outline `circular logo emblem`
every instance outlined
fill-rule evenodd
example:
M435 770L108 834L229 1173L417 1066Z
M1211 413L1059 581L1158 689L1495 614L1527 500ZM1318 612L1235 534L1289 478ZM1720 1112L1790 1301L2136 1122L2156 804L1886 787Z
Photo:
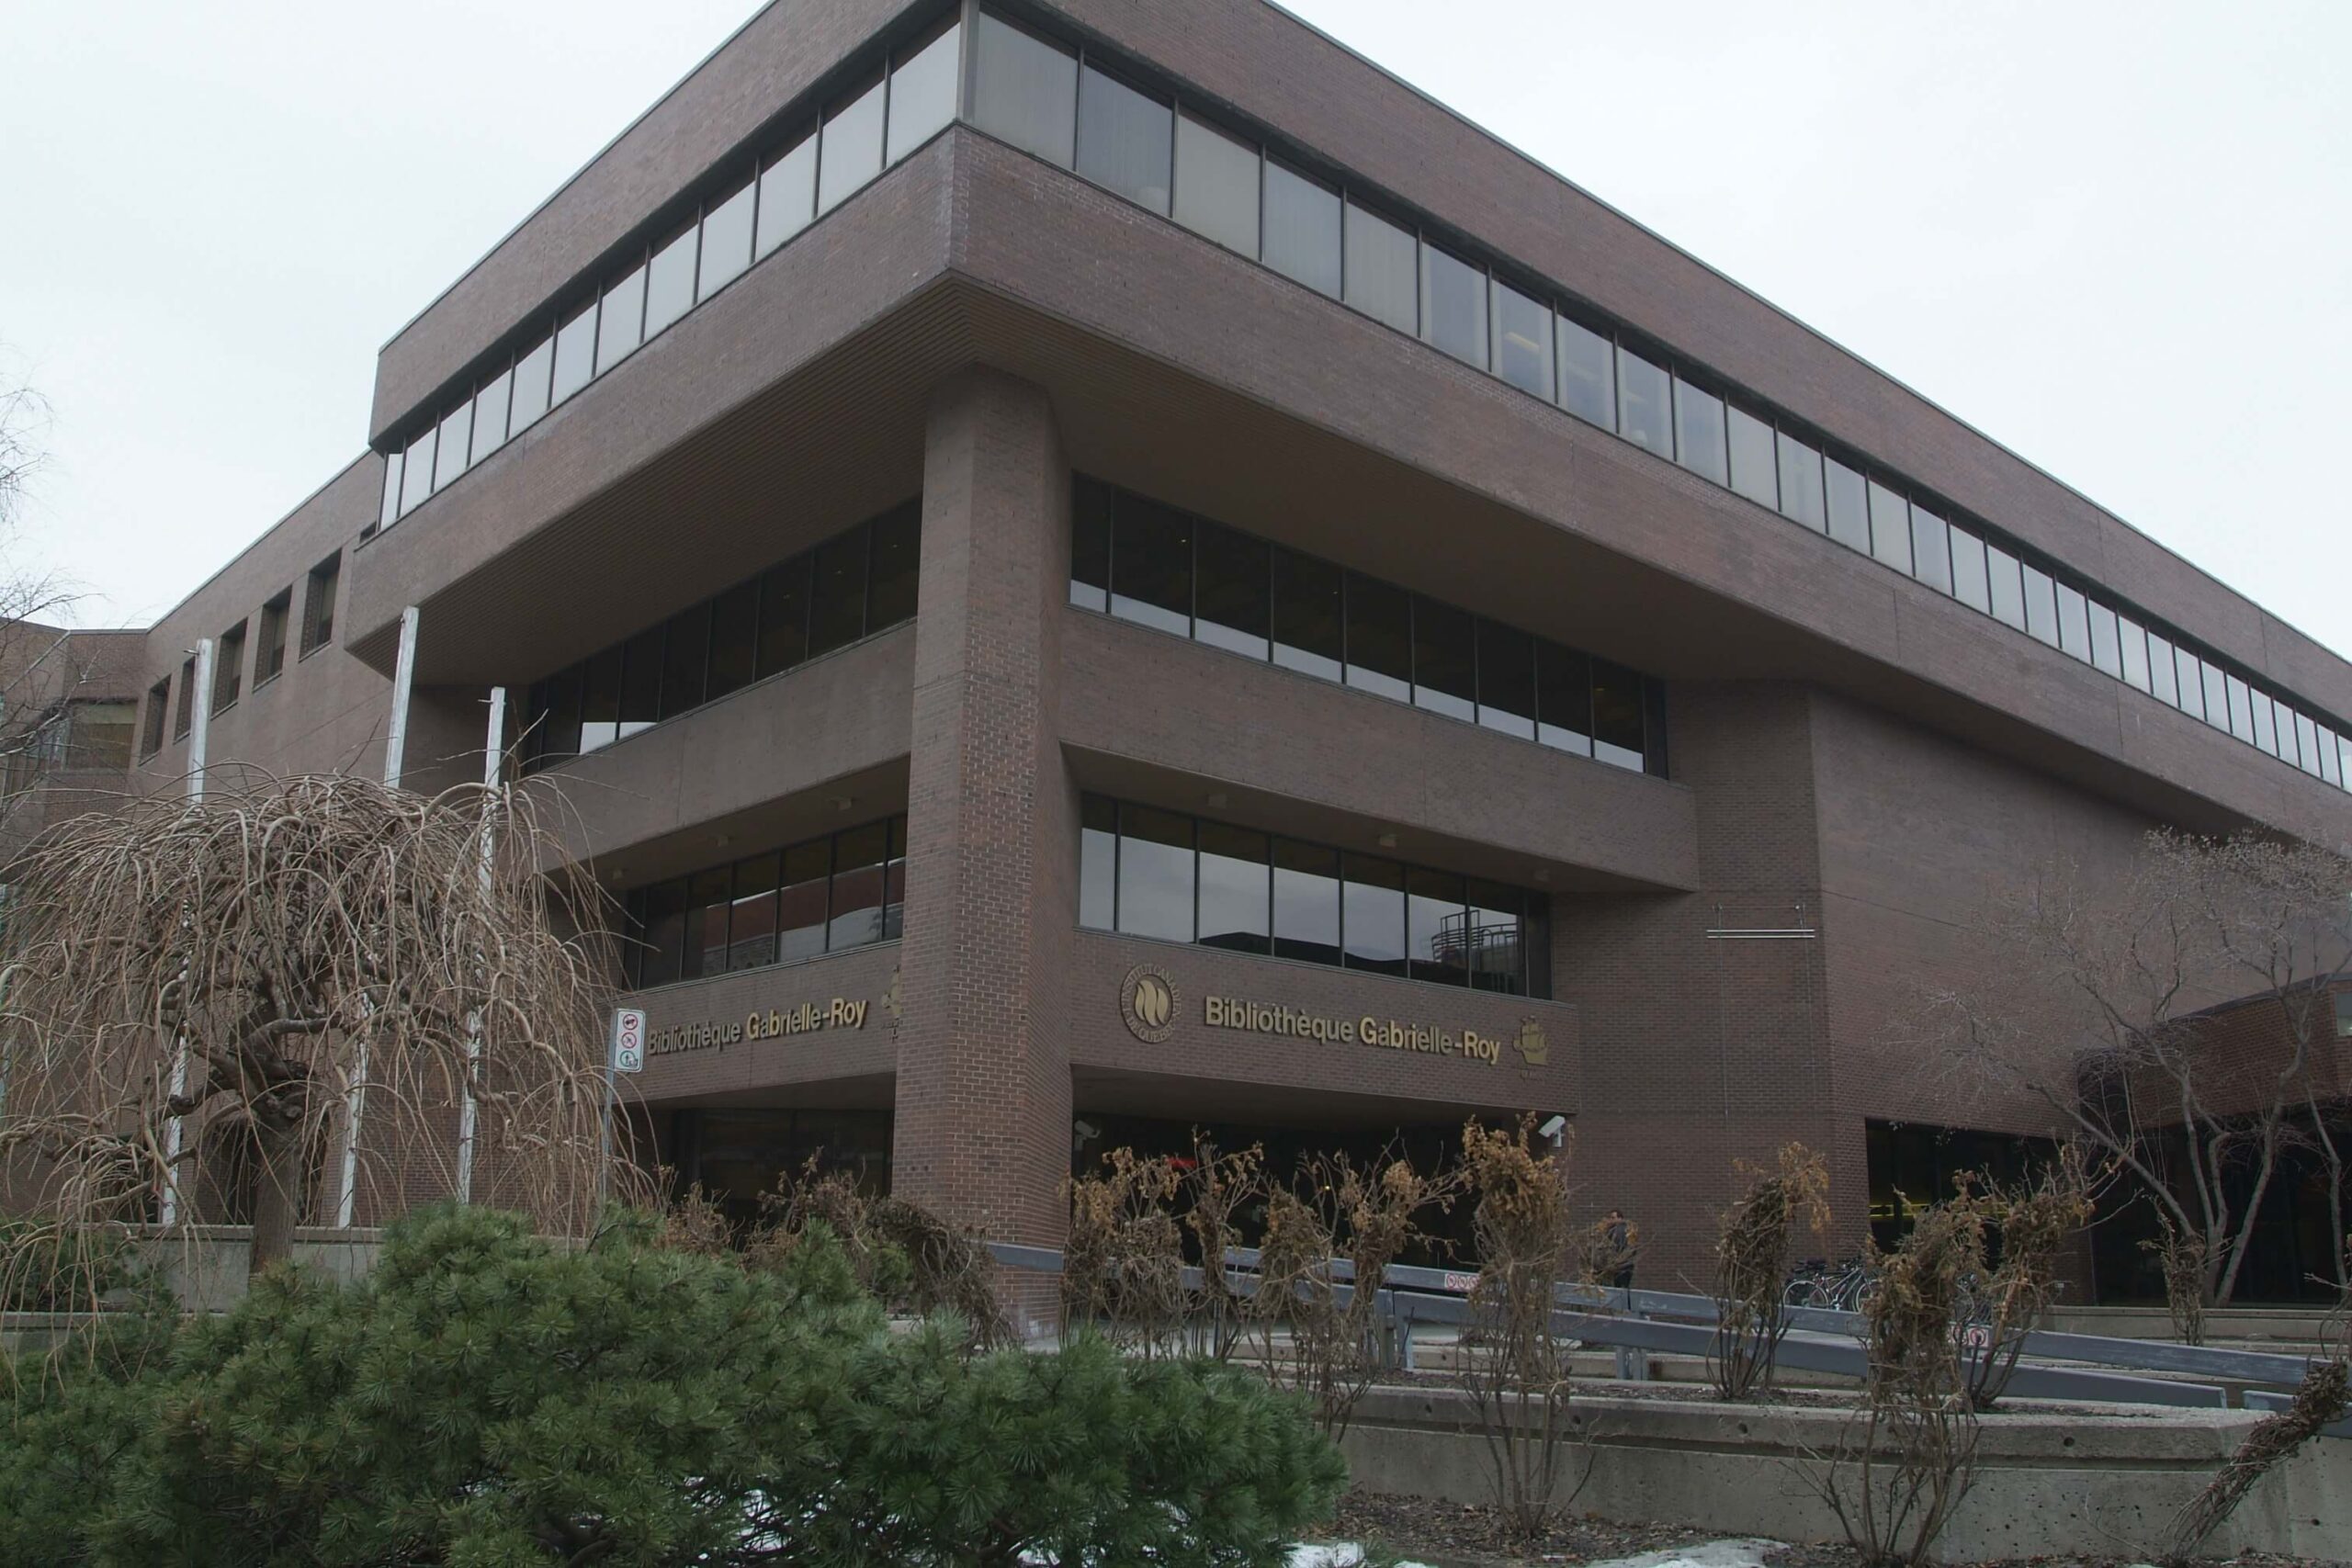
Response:
M1150 964L1136 964L1126 973L1121 983L1121 1013L1127 1029L1140 1040L1149 1043L1161 1043L1172 1033L1179 1008L1178 991L1173 981L1165 971Z

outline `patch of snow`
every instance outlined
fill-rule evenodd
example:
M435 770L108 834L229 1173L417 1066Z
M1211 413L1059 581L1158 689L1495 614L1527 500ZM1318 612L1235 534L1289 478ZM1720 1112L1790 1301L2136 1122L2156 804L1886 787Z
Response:
M1693 1547L1670 1549L1603 1562L1593 1562L1589 1568L1763 1568L1766 1552L1782 1544L1764 1539L1718 1540Z
M1354 1568L1366 1561L1361 1546L1351 1542L1307 1545L1292 1548L1285 1568ZM1410 1560L1398 1560L1397 1568L1430 1568Z

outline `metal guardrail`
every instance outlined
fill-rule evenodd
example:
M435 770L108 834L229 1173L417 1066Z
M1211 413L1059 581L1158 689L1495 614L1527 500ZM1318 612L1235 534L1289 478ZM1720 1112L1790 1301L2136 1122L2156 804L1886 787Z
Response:
M2229 1408L2229 1388L2186 1378L2272 1386L2244 1391L2247 1408L2281 1409L2311 1363L2306 1357L2033 1330L2025 1337L2022 1358L2005 1392L2014 1397L2197 1408ZM1619 1375L1633 1382L1647 1379L1647 1352L1708 1356L1716 1337L1717 1309L1712 1298L1689 1293L1563 1284L1555 1288L1555 1334L1618 1351ZM1469 1322L1468 1296L1477 1281L1476 1273L1395 1264L1386 1269L1380 1290L1382 1316L1393 1324L1400 1367L1411 1368L1414 1323L1463 1326ZM1794 1369L1860 1379L1866 1371L1860 1314L1820 1308L1789 1308L1790 1333L1779 1348L1778 1363ZM1059 1273L1058 1250L991 1242L991 1253L1009 1268ZM1255 1293L1259 1251L1233 1247L1224 1258L1228 1280L1238 1294ZM1343 1303L1352 1294L1352 1264L1336 1258L1329 1262L1335 1292ZM2325 1428L2328 1436L2352 1437L2352 1418ZM1185 1269L1186 1284L1197 1288L1204 1275L1197 1268Z

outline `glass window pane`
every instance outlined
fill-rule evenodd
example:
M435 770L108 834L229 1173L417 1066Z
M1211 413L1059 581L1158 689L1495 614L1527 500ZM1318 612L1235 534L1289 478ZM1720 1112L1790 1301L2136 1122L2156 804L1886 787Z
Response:
M808 655L813 658L854 642L865 635L869 530L863 525L820 547L814 555Z
M2321 775L2326 783L2341 785L2343 779L2339 765L2339 738L2334 730L2324 726L2316 726L2315 762Z
M1261 209L1259 151L1190 116L1179 113L1176 129L1176 185L1173 211L1176 220L1221 245L1253 258L1258 255Z
M629 639L624 647L622 700L616 732L621 739L640 732L659 721L665 626L658 625Z
M723 867L696 873L689 879L682 978L689 979L725 972L728 966L729 919L731 901L731 876L729 868Z
M778 961L794 962L814 957L825 952L828 925L831 840L820 839L789 848L783 856L778 921Z
M871 635L913 618L918 607L920 552L920 501L908 502L876 520L872 525L871 561L865 633Z
M662 718L672 717L700 705L705 695L711 614L707 604L689 608L670 618L666 633L664 660L659 712Z
M689 227L656 252L649 266L644 336L650 340L693 307L699 228Z
M673 983L680 977L685 937L686 883L681 878L653 885L643 890L643 927L638 956L640 987L648 987Z
M2119 660L2122 679L2143 692L2151 691L2149 651L2144 628L2129 617L2118 615L2116 619Z
M758 632L758 583L756 580L739 585L718 596L712 603L706 700L716 700L749 683L755 677Z
M500 375L481 389L475 398L472 423L472 463L479 463L500 447L505 441L513 379L511 371Z
M434 484L436 491L451 482L468 468L473 405L469 400L444 417L439 427L436 442Z
M1780 489L1780 508L1783 514L1818 532L1826 532L1827 510L1822 456L1815 448L1782 431L1777 434Z
M1529 633L1482 617L1477 626L1477 671L1478 722L1483 726L1530 739L1535 736L1535 691L1534 640Z
M1914 503L1910 509L1913 573L1920 581L1948 594L1954 592L1951 567L1951 550L1944 521Z
M775 958L779 854L772 852L738 862L734 869L732 897L729 910L727 969L739 970L772 964Z
M1407 334L1417 333L1419 321L1418 241L1412 231L1351 200L1347 203L1344 220L1345 261L1345 303Z
M1198 941L1204 944L1258 953L1270 950L1270 843L1267 835L1205 821L1199 823L1199 907Z
M1278 957L1335 964L1340 962L1339 855L1335 850L1278 838L1273 843L1274 886L1274 953Z
M1492 365L1497 376L1537 397L1550 400L1555 383L1551 338L1552 312L1549 308L1498 280L1491 285L1494 336Z
M1089 610L1108 611L1111 490L1100 482L1079 475L1073 481L1072 510L1072 560L1069 592L1071 604Z
M1104 931L1115 930L1116 805L1107 797L1089 794L1081 799L1081 849L1079 921L1082 928Z
M1467 881L1467 928L1464 945L1465 967L1473 988L1507 994L1525 994L1525 956L1523 951L1523 894L1518 888L1472 878Z
M1487 362L1487 279L1482 269L1425 242L1421 247L1420 277L1420 333L1424 340L1457 357L1482 368Z
M1903 495L1874 479L1870 484L1872 553L1880 561L1909 575L1912 570L1912 548L1907 501Z
M895 940L903 935L907 863L907 819L903 814L891 819L889 825L891 859L886 869L885 907L883 923L885 940Z
M2208 661L2201 663L2201 676L2205 695L2205 715L2207 722L2217 728L2233 730L2237 723L2244 722L2247 733L2241 739L2250 739L2250 715L2243 714L2244 703L2239 703L2240 717L2233 720L2228 685L2229 677L2218 667Z
M1670 459L1673 443L1669 425L1670 382L1667 371L1620 344L1617 351L1619 420L1619 431L1626 439Z
M2277 757L2280 750L2274 717L2274 706L2272 701L2265 693L2252 692L2249 696L2250 716L2254 733L2254 745Z
M1346 684L1403 702L1411 701L1411 597L1402 589L1352 572L1348 575L1346 595Z
M1193 523L1186 513L1123 491L1114 501L1113 589L1110 606L1114 615L1180 635L1190 636L1192 627Z
M951 20L933 37L902 52L893 62L888 96L888 159L894 164L952 121L958 98L959 28Z
M1319 560L1278 549L1273 552L1272 656L1276 664L1334 682L1343 679L1342 569Z
M517 435L545 414L549 404L550 376L555 354L554 339L542 340L517 362L514 372L509 426L510 437Z
M2124 672L2116 616L2112 609L2092 601L2088 605L2091 660L2096 667L2110 676L2120 679Z
M401 496L404 453L398 450L386 457L378 525L379 528L388 527L396 521L401 512Z
M878 175L883 165L885 84L878 77L828 109L821 128L819 156L818 212L829 211Z
M584 754L610 744L618 739L623 694L623 649L616 646L590 658L582 668L578 750Z
M1728 484L1728 467L1724 405L1721 399L1677 377L1674 385L1677 428L1677 457L1680 464L1718 484Z
M1336 299L1340 293L1341 211L1340 197L1329 188L1270 158L1264 168L1264 263L1287 276Z
M1394 862L1351 853L1345 856L1342 928L1346 967L1394 975L1406 975L1406 909L1403 866Z
M1991 614L1990 584L1984 540L1972 533L1954 525L1948 528L1954 594L1963 603L1981 613Z
M1408 870L1408 910L1407 948L1410 977L1422 981L1456 985L1467 985L1469 919L1464 878L1453 874L1417 866Z
M2206 716L2204 698L2204 668L2200 660L2187 649L2175 647L2175 665L2177 681L2179 705L2184 712L2200 719Z
M596 371L600 376L635 350L642 341L646 269L640 265L607 288L601 302L597 337Z
M695 289L697 299L706 299L743 271L750 264L757 189L755 184L748 181L741 188L714 205L702 220Z
M2063 651L2086 662L2091 659L2086 598L2080 592L2065 584L2055 584L2059 626L2059 644Z
M1736 492L1766 508L1776 509L1779 505L1774 433L1769 423L1733 404L1727 412L1730 485Z
M2026 627L2029 634L2054 647L2059 641L2058 615L2054 583L2048 575L2028 565L2022 568L2024 584Z
M2294 714L2298 765L2308 773L2320 773L2319 728L2308 716Z
M1468 612L1418 595L1412 604L1414 701L1418 706L1467 721L1476 717L1476 620Z
M1166 214L1170 206L1172 143L1172 106L1148 96L1087 63L1080 70L1077 172L1156 212Z
M558 672L543 683L543 694L537 706L542 723L540 753L552 759L573 756L582 752L582 685L580 671L574 669Z
M888 823L878 822L834 835L834 873L831 890L828 951L838 951L883 940L885 934L886 883L885 870L888 856Z
M2173 645L2165 638L2151 630L2147 641L2149 688L2153 694L2168 704L2177 706L2180 701L2176 654Z
M1592 754L1592 703L1590 661L1586 655L1544 639L1536 640L1538 723L1537 738L1542 743L1581 755Z
M2254 743L2256 734L2252 709L2251 694L2245 682L2237 676L2224 672L2225 700L2229 731L2243 741ZM2212 707L2209 702L2209 714Z
M1868 513L1869 487L1860 472L1833 458L1825 458L1829 536L1859 552L1869 553L1871 541Z
M1202 641L1262 660L1269 658L1270 554L1265 543L1216 525L1201 524L1197 544L1196 612L1193 635Z
M1592 663L1594 755L1600 760L1641 772L1645 766L1643 683L1637 672L1596 658Z
M1556 318L1559 367L1558 400L1563 409L1608 431L1616 429L1614 354L1611 339L1562 314Z
M1065 167L1072 165L1075 136L1078 62L1074 54L982 11L976 25L973 119L980 129L1013 145Z
M1185 816L1123 804L1119 810L1121 837L1118 871L1118 925L1124 933L1190 942L1194 937L1195 899L1193 819Z
M2014 628L2024 630L2027 625L2020 561L1988 540L1986 549L1991 612L1996 618Z
M759 176L754 258L763 257L802 230L813 217L819 139L813 126L797 142L768 165Z
M555 340L551 404L560 404L585 385L594 377L598 311L596 303L592 301L559 328Z
M428 429L408 447L403 459L403 487L401 510L403 513L412 510L434 491L435 445L437 430L436 426Z
M804 554L775 568L763 576L762 583L757 675L763 678L797 665L807 658L811 558Z

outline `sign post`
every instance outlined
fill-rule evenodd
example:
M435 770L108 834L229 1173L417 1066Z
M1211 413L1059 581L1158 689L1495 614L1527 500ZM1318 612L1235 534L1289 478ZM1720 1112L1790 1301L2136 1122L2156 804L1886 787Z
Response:
M603 1130L602 1185L608 1194L614 1139L614 1122L619 1074L635 1074L642 1072L645 1057L647 1016L642 1010L617 1008L614 1012L608 1045Z

